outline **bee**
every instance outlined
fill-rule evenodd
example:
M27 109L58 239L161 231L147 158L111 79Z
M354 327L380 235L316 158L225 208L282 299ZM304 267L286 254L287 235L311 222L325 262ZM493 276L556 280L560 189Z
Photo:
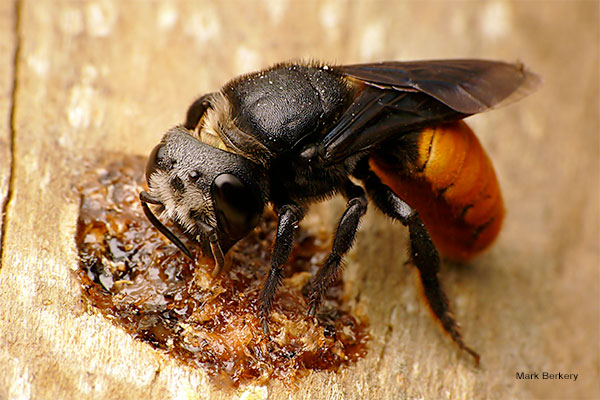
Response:
M202 96L189 107L185 123L168 131L150 154L146 168L148 190L139 193L144 212L153 225L191 259L190 249L155 216L148 204L157 206L156 211L172 222L216 260L213 274L217 276L225 265L225 255L234 244L255 228L267 204L271 204L279 219L272 255L271 267L260 293L259 315L265 335L269 333L268 317L294 240L294 232L310 204L340 194L348 200L334 235L331 252L310 283L308 316L315 316L327 290L340 272L340 264L354 242L360 221L370 202L383 213L409 228L411 262L417 267L428 304L454 342L478 362L480 356L464 342L438 277L441 254L464 262L490 245L500 230L504 212L502 197L492 164L473 132L462 120L467 117L515 101L534 91L541 79L518 64L470 59L378 63L338 66L316 63L284 63L231 80L220 91Z

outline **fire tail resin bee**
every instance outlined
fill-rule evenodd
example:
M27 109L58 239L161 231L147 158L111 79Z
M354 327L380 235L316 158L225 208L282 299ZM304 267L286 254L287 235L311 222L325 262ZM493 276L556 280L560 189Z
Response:
M359 223L369 202L385 214L408 227L410 236L410 256L420 275L426 298L434 314L457 345L478 360L480 356L465 344L438 278L440 262L438 251L450 258L466 261L490 245L500 230L504 212L502 197L492 164L474 134L462 120L467 117L519 99L532 92L539 84L539 78L519 64L480 60L437 60L433 61L393 62L339 66L314 63L285 63L231 80L220 91L202 96L189 107L185 124L168 131L149 157L146 173L149 190L139 193L144 211L151 222L191 259L191 253L179 238L163 225L147 205L156 205L155 211L181 228L187 236L215 259L215 275L224 267L227 250L256 226L266 205L270 202L278 216L278 227L272 255L271 268L260 294L260 316L265 334L269 332L269 313L282 278L282 270L292 248L295 230L310 204L340 194L347 199L347 206L337 226L330 255L313 278L310 288L308 314L314 316L322 302L324 295L340 271L340 263L353 244Z

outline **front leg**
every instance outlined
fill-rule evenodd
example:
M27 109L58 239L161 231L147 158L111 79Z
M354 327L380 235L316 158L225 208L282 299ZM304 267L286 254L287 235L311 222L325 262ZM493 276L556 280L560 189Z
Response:
M326 262L320 267L313 280L312 286L309 297L309 316L314 316L320 305L326 292L333 283L339 274L341 262L343 257L352 247L361 217L365 214L368 202L364 191L361 187L354 184L349 180L344 184L344 195L348 200L346 210L341 218L336 231L331 252Z
M304 217L304 210L298 206L289 204L280 207L278 211L279 217L277 232L272 257L271 268L260 294L259 311L264 333L268 336L269 332L268 319L274 297L281 282L283 266L288 259L293 245L294 234L299 222Z

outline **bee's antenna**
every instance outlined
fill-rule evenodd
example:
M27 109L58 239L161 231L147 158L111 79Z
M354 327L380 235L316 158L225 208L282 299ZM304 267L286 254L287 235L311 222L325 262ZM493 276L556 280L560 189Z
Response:
M146 203L155 204L162 204L148 193L144 191L142 191L139 196L144 213L150 222L164 235L183 252L186 257L193 261L194 260L191 253L187 247L182 243L180 239L167 228L152 212Z

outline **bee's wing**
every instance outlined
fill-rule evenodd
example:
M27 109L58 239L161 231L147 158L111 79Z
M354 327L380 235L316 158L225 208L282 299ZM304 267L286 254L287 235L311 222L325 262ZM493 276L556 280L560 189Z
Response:
M337 69L345 75L357 79L369 85L392 88L400 91L409 90L415 90L427 94L457 111L466 114L474 114L506 104L506 100L515 101L528 94L539 85L540 79L534 74L526 70L522 64L513 64L494 61L466 59L468 60L440 60L405 62L388 62L342 66Z
M338 161L355 153L365 150L395 134L425 126L461 118L515 101L527 95L539 86L540 80L538 76L524 69L523 65L481 60L433 60L435 61L391 62L342 66L335 68L350 80L365 86L353 103L342 115L335 126L323 139L325 158L330 162Z

